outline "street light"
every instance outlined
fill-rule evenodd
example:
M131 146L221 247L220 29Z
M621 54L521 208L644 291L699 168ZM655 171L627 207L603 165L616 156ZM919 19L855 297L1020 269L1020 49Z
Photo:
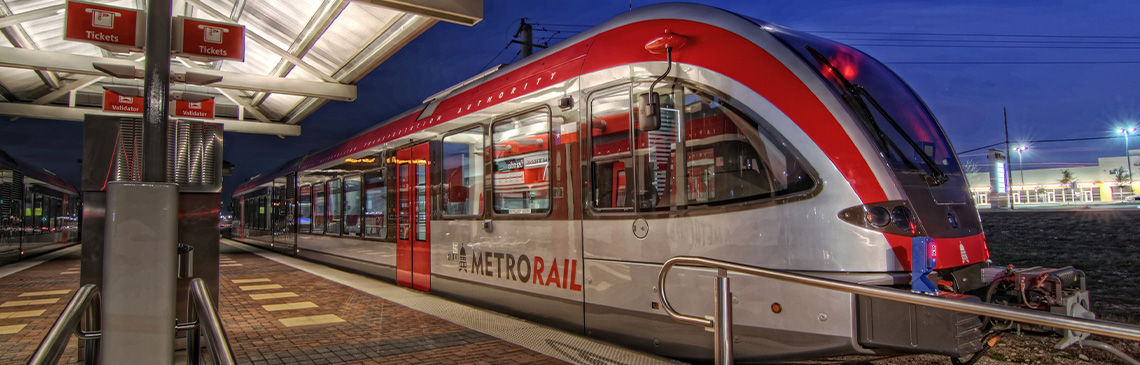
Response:
M1137 129L1135 126L1130 128L1123 128L1118 130L1119 133L1123 133L1125 137L1125 151L1127 162L1128 167L1129 183L1130 189L1133 185L1132 170L1132 166L1130 158L1129 143L1129 136L1131 132L1135 132Z
M1021 180L1021 182L1024 186L1025 183L1024 178L1024 172L1022 164L1022 155L1023 151L1028 150L1028 146L1019 146L1021 147L1016 147L1014 150L1018 152L1019 160L1019 172Z

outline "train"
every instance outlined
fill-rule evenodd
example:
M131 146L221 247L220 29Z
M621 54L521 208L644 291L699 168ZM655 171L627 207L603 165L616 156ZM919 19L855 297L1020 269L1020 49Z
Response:
M1011 284L1021 273L991 267L985 236L959 160L935 117L915 92L890 69L861 51L836 42L710 6L690 4L659 4L631 10L518 62L481 73L335 146L303 155L241 184L232 195L234 239L391 280L399 285L455 299L621 345L677 359L707 361L714 356L713 336L702 328L676 322L662 310L656 280L665 260L678 256L695 256L861 284L912 290L912 259L921 258L937 294L959 300L1023 303L1028 286ZM979 317L951 311L917 307L731 272L735 360L772 361L927 353L966 359L985 349L991 323ZM715 269L677 267L667 282L673 308L685 313L712 313ZM1052 279L1055 297L1087 295L1072 271L1040 270L1031 275ZM1034 302L1042 310L1058 303L1047 300Z
M79 243L80 239L78 226L81 201L77 189L48 170L39 168L0 149L0 265L4 265L47 252Z

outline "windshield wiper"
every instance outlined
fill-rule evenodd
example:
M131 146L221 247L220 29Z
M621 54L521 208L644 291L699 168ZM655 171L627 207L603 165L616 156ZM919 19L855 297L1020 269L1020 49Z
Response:
M898 133L917 154L923 161L929 171L926 181L929 185L936 186L943 184L950 179L913 139L891 116L865 88L860 85L852 83L837 70L821 53L809 46L805 46L809 53L837 79L843 88L843 95L849 105L853 106L865 124L874 132L872 136L888 159L890 155L888 144L897 149L897 145L892 142L880 128L871 113L864 100L868 101L875 109Z

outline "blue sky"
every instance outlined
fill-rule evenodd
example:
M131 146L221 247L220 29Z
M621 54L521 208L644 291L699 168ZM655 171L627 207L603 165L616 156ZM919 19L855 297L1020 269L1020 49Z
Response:
M899 74L926 102L959 152L1003 141L1002 108L1008 109L1010 138L1015 141L1114 136L1113 128L1140 121L1140 95L1134 90L1140 79L1140 29L1134 21L1140 10L1140 1L846 1L702 1L728 10L847 43L875 57ZM472 28L440 22L360 81L356 102L330 102L301 123L303 136L281 139L275 136L226 134L225 159L237 165L233 176L226 178L226 194L246 178L269 170L310 150L325 148L422 102L426 97L474 75L486 65L517 60L515 45L500 54L522 17L559 31L558 39L585 28L552 24L594 25L629 9L630 1L531 1L485 0L484 20ZM15 121L0 120L0 149L49 169L78 186L82 127L80 123L23 119ZM1096 157L1124 154L1123 137L1085 142L1035 143L1024 157L1025 168L1062 166L1077 163L1096 163ZM960 156L964 163L984 163L984 150ZM652 2L634 0L634 8ZM984 34L989 36L968 36L944 34ZM538 32L538 38L554 32Z

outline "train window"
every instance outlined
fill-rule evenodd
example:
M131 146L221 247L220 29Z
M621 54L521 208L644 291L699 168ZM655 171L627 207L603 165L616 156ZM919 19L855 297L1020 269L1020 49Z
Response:
M643 131L637 130L635 142L638 169L636 171L638 211L670 210L674 205L674 197L677 193L675 179L677 147L681 142L679 127L681 115L676 100L683 97L685 88L678 84L658 84L656 91L660 96L661 115L659 128L651 131ZM639 96L648 92L650 83L640 83L635 86L635 94Z
M368 238L382 238L386 236L385 227L385 222L386 198L387 194L384 177L382 171L376 171L364 175L364 189L365 193L364 202L364 236Z
M318 183L313 185L314 202L313 203L313 218L312 233L317 234L321 234L325 232L325 216L326 208L325 183Z
M483 210L484 176L483 172L484 130L482 126L443 137L443 214L455 216L481 215Z
M661 115L660 128L650 131L638 130L637 110L632 108L627 85L597 92L590 98L592 206L599 212L636 210L640 212L666 211L680 207L730 203L761 199L808 190L815 186L804 165L782 146L786 145L743 108L714 93L681 83L659 84L654 91L660 95ZM647 93L650 83L637 83L632 88L635 96ZM634 116L633 123L629 122L631 111Z
M783 148L784 144L764 126L758 123L758 117L747 116L742 108L710 92L686 88L683 111L685 115L686 199L689 204L723 203L785 195L811 189L815 184L806 168L796 156Z
M62 200L58 198L52 197L49 202L49 223L51 231L57 231L62 230L61 220L62 216Z
M342 188L340 179L332 179L327 182L328 195L326 211L326 219L327 225L325 233L335 235L340 233L342 220L341 218L342 210Z
M493 207L495 213L510 214L534 214L550 212L549 154L550 116L548 110L538 110L517 115L495 122L492 127L493 159Z
M592 203L596 210L614 212L632 211L633 197L628 187L633 181L632 171L633 167L630 145L630 94L628 85L623 85L618 87L604 90L592 96L589 103L590 111L591 163L593 193Z
M416 241L427 241L427 224L428 220L427 197L427 192L428 188L427 183L427 163L418 162L414 164L415 168L415 207Z
M33 221L32 228L33 232L38 233L42 232L46 223L46 219L44 215L44 196L39 193L34 193L34 200Z
M343 231L344 235L356 237L360 236L361 222L360 218L361 210L361 199L362 177L358 175L344 178L344 206Z
M305 185L299 188L300 192L298 198L298 217L299 233L309 233L312 225L312 189L311 185Z
M927 172L935 178L942 173L958 172L960 168L947 139L926 106L910 87L888 68L860 51L836 42L789 30L768 28L776 38L785 43L819 74L862 120L862 125L869 134L882 136L875 139L875 143L891 168L906 173L916 170ZM858 86L853 93L850 86Z

